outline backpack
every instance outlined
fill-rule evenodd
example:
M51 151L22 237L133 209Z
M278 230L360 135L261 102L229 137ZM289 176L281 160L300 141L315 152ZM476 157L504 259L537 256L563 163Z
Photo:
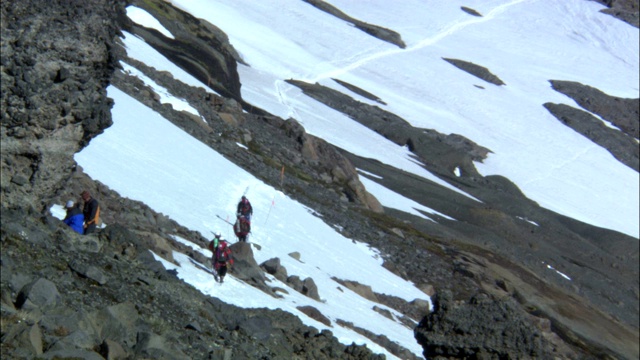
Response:
M224 246L222 249L218 248L217 250L216 248L216 261L219 263L223 264L229 261L231 259L229 258L230 252L228 246Z
M252 207L249 201L245 199L239 203L238 210L238 212L242 215L247 215L252 213Z
M240 229L242 233L249 233L250 231L250 226L249 222L243 219L241 219L240 222Z
M95 221L96 225L98 228L102 228L103 223L101 218L100 217L100 206L98 205L96 212Z
M250 231L250 223L244 218L239 218L234 225L234 232L237 234L248 234Z
M218 242L216 238L212 239L214 240L211 240L208 246L209 250L211 250L213 252L215 251L218 245Z
M220 252L217 257L217 262L220 263L226 263L229 259L228 253L226 248Z
M241 210L241 212L243 215L247 215L250 211L251 209L251 205L249 203L245 203L247 204L244 204Z

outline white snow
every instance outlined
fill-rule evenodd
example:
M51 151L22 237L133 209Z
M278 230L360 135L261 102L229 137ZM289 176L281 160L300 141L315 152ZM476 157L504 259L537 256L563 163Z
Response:
M536 226L539 226L539 224L535 222L530 220L525 217L516 216L516 218L517 218L521 220L525 221Z
M145 27L157 30L158 31L168 38L175 39L171 32L166 29L159 21L145 10L134 6L128 6L126 9L128 17L134 22Z
M357 168L356 170L360 173L372 177L379 179L383 179L384 178L380 176L364 170L362 169Z
M141 39L125 31L122 31L125 36L122 40L127 51L127 55L132 58L139 60L144 60L145 64L156 69L158 71L165 71L171 73L175 79L177 79L190 86L203 88L207 91L219 95L217 92L171 62L164 56L150 46Z
M374 195L383 206L393 208L422 217L429 220L434 221L434 220L417 210L438 215L450 220L456 220L448 216L439 212L424 206L414 201L404 197L386 188L379 184L364 177L359 178L367 190L367 191Z
M352 94L330 78L338 78L366 90L382 99L387 105L377 105L402 117L415 126L462 135L492 151L487 160L475 164L482 175L502 175L512 180L531 199L551 210L597 226L619 231L637 238L639 234L640 200L638 173L615 160L611 154L559 122L541 105L549 101L576 106L574 101L552 89L548 80L577 81L597 88L613 96L639 98L639 38L637 29L598 11L604 8L595 2L572 0L551 2L530 0L456 1L431 1L406 0L400 3L383 0L354 1L344 0L329 1L352 17L399 32L407 45L406 50L376 39L350 25L303 2L272 0L172 0L174 4L209 21L222 29L250 67L239 66L243 99L283 118L293 117L302 123L307 131L357 155L372 158L429 179L436 178L410 159L410 153L333 110L303 95L300 90L283 81L290 78L315 82ZM486 83L444 61L443 57L461 59L486 67L507 84L501 87ZM460 9L463 5L481 12L482 17L471 16Z
M372 310L374 304L362 298L341 286L330 278L338 277L368 285L377 293L392 294L410 301L418 298L430 301L428 296L413 285L384 269L378 253L357 239L346 238L307 209L281 192L265 184L195 139L150 109L111 85L107 94L116 101L112 112L114 123L100 136L92 140L91 144L75 156L76 160L92 178L98 179L123 196L143 201L153 209L170 217L179 223L206 236L211 236L211 232L220 231L228 239L234 239L231 226L217 216L227 220L235 215L235 207L241 195L246 193L255 210L252 220L252 234L248 240L260 244L261 250L253 252L258 264L275 257L280 258L289 275L297 275L302 279L310 277L317 283L323 301L319 302L293 292L280 301L230 277L223 287L214 283L211 275L198 269L187 256L174 252L174 257L181 265L177 269L179 276L205 293L242 307L258 307L281 308L296 314L306 323L322 328L328 328L308 318L294 307L311 304L332 320L340 319L362 325L375 333L383 334L419 355L422 350L413 339L413 332L399 321L391 321ZM329 329L348 344L354 341L361 343L365 342L373 349L378 347L365 338L350 330L341 328L335 324ZM299 261L287 255L297 251L302 257ZM165 261L166 268L175 267Z
M193 114L201 118L202 118L198 111L183 99L178 98L172 95L168 90L161 86L134 67L126 63L120 62L125 72L132 76L137 77L147 85L152 88L154 92L160 96L160 102L170 104L176 111L185 111Z
M547 264L547 268L551 270L553 270L558 274L564 278L570 281L571 281L571 278L565 274L561 272L556 269L551 265Z

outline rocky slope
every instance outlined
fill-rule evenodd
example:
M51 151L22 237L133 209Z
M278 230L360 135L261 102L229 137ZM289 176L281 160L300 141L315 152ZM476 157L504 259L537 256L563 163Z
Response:
M362 346L343 346L329 333L304 326L296 317L279 311L240 309L199 293L162 268L147 249L171 260L171 249L177 249L206 264L198 255L172 239L176 234L206 246L205 236L186 229L143 204L126 199L85 175L72 156L111 123L106 85L114 84L265 182L274 183L283 164L288 172L283 185L288 195L322 213L329 222L342 225L344 235L367 241L382 251L386 267L420 286L437 299L435 311L424 318L419 306L379 294L367 294L419 323L415 334L429 358L638 358L638 241L621 234L593 227L540 208L503 177L480 177L471 163L489 151L459 136L444 136L428 129L418 133L401 119L326 88L292 81L310 95L413 151L436 174L485 202L481 205L434 184L348 153L306 133L296 121L277 118L242 101L236 65L240 60L221 30L158 0L133 1L160 20L177 38L170 39L130 22L124 13L126 2L114 0L70 1L2 2L2 90L1 101L2 179L1 269L2 341L0 349L3 358L160 358L369 359L380 358ZM94 236L78 236L47 212L49 207L86 188L100 198L106 228ZM224 97L185 85L128 57L117 41L120 28L136 34ZM361 185L354 167L383 175L385 186L416 201L429 197L429 206L463 221L438 220L440 225L381 206ZM597 99L588 109L625 126L628 137L637 139L638 99L609 99L606 94L575 84L554 80L554 88L577 99L586 96ZM153 91L120 70L119 60L137 68L177 96L187 99L207 120L208 125L190 115L160 104ZM235 250L243 259L233 275L277 297L277 291L264 282L262 271L284 276L275 259L268 264L255 264L249 247ZM612 140L604 129L596 134L630 166L637 168L637 146L630 151L624 140ZM580 275L570 285L548 275L538 261L545 258ZM372 334L366 334L401 358L412 358L404 350ZM293 289L313 295L311 283L284 277ZM549 225L538 229L525 220L529 217L544 220ZM624 8L625 19L633 19L633 4ZM236 152L236 141L247 145L250 152ZM450 176L454 167L462 168L462 177ZM458 61L458 65L477 70L479 66ZM572 121L580 121L577 115L559 115ZM314 309L304 310L322 320Z

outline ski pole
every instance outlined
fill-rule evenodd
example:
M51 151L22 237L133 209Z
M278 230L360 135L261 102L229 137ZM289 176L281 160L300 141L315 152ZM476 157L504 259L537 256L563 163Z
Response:
M218 215L216 215L217 217L225 222L230 225L233 226L234 224L230 222Z

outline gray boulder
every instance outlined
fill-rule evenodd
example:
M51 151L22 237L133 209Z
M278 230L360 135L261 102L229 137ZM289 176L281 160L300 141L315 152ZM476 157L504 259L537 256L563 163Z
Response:
M230 246L234 263L231 267L230 272L237 278L270 294L272 293L271 289L266 285L266 278L263 271L255 260L251 246L251 244L246 242L237 242Z
M138 334L137 344L134 349L136 353L137 357L159 359L172 359L179 360L181 359L188 360L192 358L183 353L170 343L168 342L166 338L150 332L142 332Z
M308 277L309 278L304 279L303 283L302 294L303 294L313 299L320 301L320 298L317 286L312 278Z
M279 258L272 258L262 263L260 266L265 272L272 275L282 282L286 282L287 276L288 276L286 268L281 265Z
M473 297L466 303L460 304L454 303L451 292L445 291L436 295L434 301L435 310L423 319L414 331L416 340L423 346L425 357L431 359L463 358L510 359L538 358L547 359L554 358L548 351L549 347L539 330L529 323L518 309L517 303L510 297L503 300L496 300L482 294Z
M41 355L43 352L43 337L41 328L36 324L29 325L25 322L21 322L20 324L12 327L6 332L3 330L2 340L3 344L10 344L15 348L20 350L16 353L16 357L22 356L29 357L36 355Z
M139 319L139 315L134 304L130 302L126 302L108 307L104 309L92 313L90 317L92 321L97 327L98 333L102 339L109 338L127 346L132 346L136 343L137 331L136 325Z
M16 306L21 309L26 310L33 310L37 308L45 309L57 306L61 301L61 296L53 282L43 278L40 278L24 286L18 295Z

